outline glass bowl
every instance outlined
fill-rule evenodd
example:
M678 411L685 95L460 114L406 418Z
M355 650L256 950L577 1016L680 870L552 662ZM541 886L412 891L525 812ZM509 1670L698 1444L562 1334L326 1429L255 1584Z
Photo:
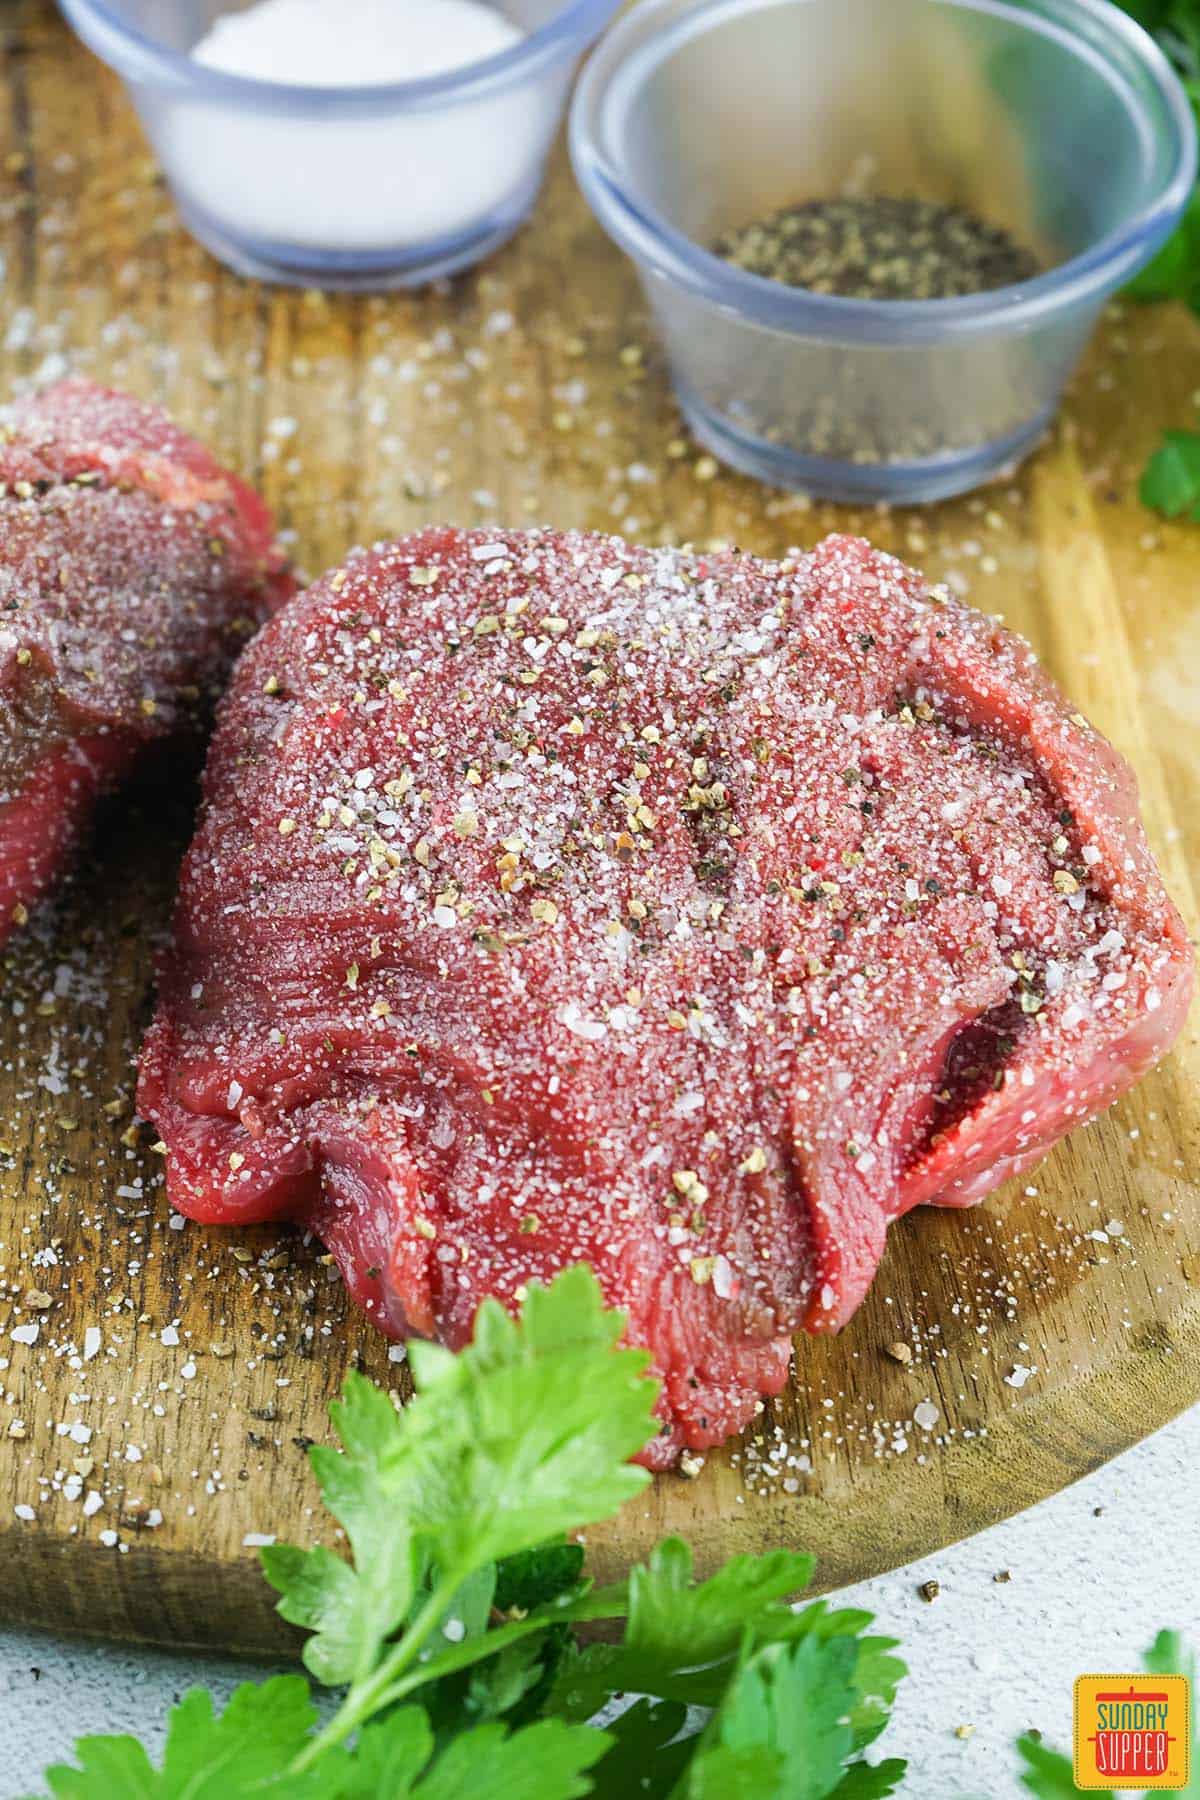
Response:
M122 77L190 232L241 275L325 288L376 289L417 285L461 269L489 253L513 233L537 199L548 149L559 124L577 61L618 7L613 0L497 0L499 9L528 35L500 53L441 75L378 87L303 87L231 75L198 62L188 54L218 16L241 8L239 0L60 0L63 12L85 43Z
M1196 176L1195 126L1183 89L1151 38L1107 0L641 0L595 51L578 83L570 120L575 172L602 227L633 257L665 343L680 404L696 436L723 461L774 484L848 501L926 502L976 487L1021 457L1042 435L1105 299L1148 262L1176 226ZM735 267L708 249L721 233L805 199L859 190L965 205L1036 251L1043 271L1025 282L976 295L929 301L855 300L793 288Z

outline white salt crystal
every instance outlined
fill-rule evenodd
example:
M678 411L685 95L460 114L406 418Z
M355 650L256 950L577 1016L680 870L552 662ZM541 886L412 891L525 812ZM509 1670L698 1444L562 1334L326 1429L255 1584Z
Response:
M587 1041L598 1041L607 1035L607 1024L603 1021L585 1016L577 1004L571 1001L560 1007L556 1014L557 1019L573 1034Z

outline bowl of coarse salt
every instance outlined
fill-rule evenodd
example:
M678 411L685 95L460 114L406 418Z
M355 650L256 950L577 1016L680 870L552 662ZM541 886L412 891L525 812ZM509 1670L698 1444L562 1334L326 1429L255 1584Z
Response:
M452 273L487 255L513 233L534 204L577 61L618 8L615 0L296 0L59 0L66 17L89 47L122 76L189 230L223 261L243 275L306 286L365 289L413 286Z

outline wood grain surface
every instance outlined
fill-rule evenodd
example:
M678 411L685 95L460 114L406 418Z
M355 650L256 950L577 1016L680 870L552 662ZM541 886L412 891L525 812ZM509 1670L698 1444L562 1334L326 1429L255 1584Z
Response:
M451 287L414 296L338 299L252 286L226 274L183 235L118 84L76 45L47 3L0 0L0 388L82 371L159 401L266 491L309 574L341 559L350 545L438 520L591 526L649 542L731 540L769 556L848 526L909 557L1029 635L1055 674L1138 767L1153 846L1193 923L1200 651L1200 527L1166 526L1138 506L1135 476L1162 425L1197 422L1200 326L1180 310L1113 308L1051 440L1009 483L926 512L858 513L807 504L719 470L683 436L631 269L589 218L560 152L533 220L506 252ZM346 1301L318 1246L279 1230L226 1233L173 1219L131 1107L133 1063L193 796L191 773L165 766L158 782L109 806L72 886L7 950L0 1008L0 1606L7 1617L99 1633L268 1651L293 1643L257 1570L254 1533L309 1542L325 1531L303 1450L327 1431L326 1404L351 1363L402 1391L404 1370ZM737 1549L785 1543L817 1550L825 1586L878 1570L970 1532L1057 1489L1200 1398L1200 1061L1193 1027L1172 1059L1109 1115L1064 1143L1037 1172L966 1215L925 1210L896 1227L872 1294L840 1339L800 1342L792 1388L692 1482L670 1476L590 1542L596 1566L612 1572L669 1528L688 1533L706 1565Z

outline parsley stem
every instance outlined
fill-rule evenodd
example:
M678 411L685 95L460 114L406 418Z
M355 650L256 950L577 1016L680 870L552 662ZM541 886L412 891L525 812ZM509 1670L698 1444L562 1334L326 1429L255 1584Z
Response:
M400 1676L381 1698L380 1707L390 1706L432 1679L439 1679L485 1660L523 1638L558 1623L572 1622L582 1617L592 1620L625 1618L625 1605L614 1601L613 1606L575 1610L568 1606L557 1613L548 1609L490 1630L459 1645L439 1656L435 1667L422 1668Z
M492 1657L514 1642L557 1623L625 1617L628 1596L623 1585L580 1595L566 1606L540 1608L527 1617L490 1630L447 1649L428 1664L411 1670L412 1658L442 1618L463 1578L441 1582L410 1628L368 1678L351 1685L338 1712L321 1733L309 1741L293 1761L288 1772L298 1774L311 1767L326 1750L343 1741L361 1723L428 1683Z
M337 1713L317 1736L309 1740L293 1760L288 1773L299 1774L312 1767L325 1752L340 1743L386 1703L388 1686L406 1670L442 1619L466 1574L451 1573L442 1577L408 1630L368 1678L351 1684Z

